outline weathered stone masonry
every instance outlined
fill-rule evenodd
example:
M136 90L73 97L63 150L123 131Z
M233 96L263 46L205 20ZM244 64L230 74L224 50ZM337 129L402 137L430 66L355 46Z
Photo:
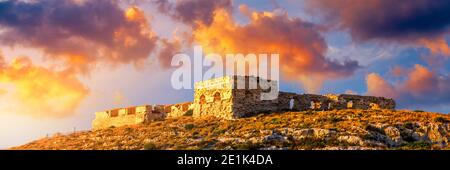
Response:
M200 82L195 84L194 109L194 117L213 116L229 119L233 119L247 117L260 113L290 111L319 110L350 109L395 109L395 104L394 100L381 97L365 96L343 94L339 95L330 94L326 95L304 94L299 94L279 91L277 99L271 100L261 100L261 96L264 91L261 88L260 83L268 83L266 86L276 87L277 81L269 81L249 76L242 77L238 76L228 76ZM245 79L247 88L251 82L258 82L257 89L244 88L246 89L236 89L236 83L239 78Z
M116 127L126 125L137 124L149 121L149 120L160 119L167 117L163 105L158 105L154 106L148 105L143 105L145 106L140 106L124 108L119 108L95 113L96 117L92 123L93 129L102 129L112 127Z
M213 116L228 119L234 119L251 116L256 114L289 111L322 110L349 109L395 109L395 100L382 97L364 96L344 94L339 95L331 94L326 95L306 94L299 94L279 91L277 99L271 100L261 100L261 96L268 91L261 88L262 86L267 87L278 88L277 81L264 80L257 77L247 76L226 76L195 83L194 101L170 105L159 105L153 106L149 105L134 107L115 109L102 112L96 112L96 117L93 123L93 128L98 129L107 128L113 126L118 126L143 123L147 121L169 117L175 117L192 114L193 117L200 117ZM241 89L236 88L238 80L245 80L245 88ZM248 88L253 83L257 83L256 88ZM279 89L272 89L277 91Z

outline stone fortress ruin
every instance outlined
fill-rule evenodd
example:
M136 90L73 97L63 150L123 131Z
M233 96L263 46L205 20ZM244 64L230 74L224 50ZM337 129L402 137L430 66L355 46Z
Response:
M269 89L278 91L278 98L270 100L262 100L263 95L267 94L267 88L262 87L278 88L278 81L266 80L251 76L225 76L195 83L194 88L194 101L170 105L150 105L122 108L114 109L95 113L96 117L92 123L93 129L101 129L126 125L138 124L159 119L172 118L182 116L192 116L195 118L211 116L227 119L235 119L252 116L257 114L289 111L324 110L355 109L395 109L395 100L382 97L364 96L345 94L336 95L334 94L323 95L309 94L299 94L279 91L276 89ZM244 82L244 88L238 88L237 82ZM256 88L249 88L255 84Z

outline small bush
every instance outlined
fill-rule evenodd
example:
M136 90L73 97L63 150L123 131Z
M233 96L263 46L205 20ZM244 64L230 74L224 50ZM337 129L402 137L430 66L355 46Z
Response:
M225 133L227 131L224 129L218 129L220 130L215 130L213 133L214 137L215 136Z
M325 140L318 139L312 138L305 138L303 139L302 139L295 141L293 145L299 149L307 149L322 148L326 147L327 144L326 144Z
M154 143L148 143L144 144L144 150L157 150L158 149Z
M333 116L331 117L327 120L333 123L336 123L342 121L343 121L343 119L339 117Z
M309 110L307 111L305 111L304 114L307 115L313 115L315 113L313 111Z
M280 124L281 120L278 118L272 118L271 121L272 124Z
M414 112L425 112L422 110L414 110Z
M385 134L384 130L381 129L374 126L370 124L368 124L368 126L367 124L365 128L368 132L369 131L375 132L380 134L385 135Z
M440 116L435 118L434 119L435 122L445 123L449 123L450 121L447 119L443 117Z
M405 128L410 129L414 129L415 126L414 123L410 122L406 122L404 125Z
M187 111L182 115L185 116L192 116L193 114L193 110L189 110Z
M232 148L236 149L237 150L256 150L264 146L260 143L257 143L247 142L245 143L241 143L233 145Z
M405 145L404 145L400 148L398 149L407 149L411 150L409 149L418 150L430 150L432 148L432 144L427 142L422 141L418 141L418 142L409 143Z
M184 128L186 129L184 130L191 130L195 127L194 124L185 124Z

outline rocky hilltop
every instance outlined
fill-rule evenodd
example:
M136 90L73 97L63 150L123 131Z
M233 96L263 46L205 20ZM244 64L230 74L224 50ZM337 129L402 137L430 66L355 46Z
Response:
M10 149L61 149L77 150L94 149L123 150L160 149L164 150L177 149L288 149L296 150L309 149L323 149L334 150L347 149L351 150L360 149L449 149L450 131L450 115L419 111L393 110L364 110L348 109L349 110L291 112L268 114L263 114L253 117L234 120L224 120L212 117L208 118L194 119L190 116L186 116L151 122L144 124L119 127L112 127L100 130L79 132L66 135L58 134L31 142L22 146L15 147Z

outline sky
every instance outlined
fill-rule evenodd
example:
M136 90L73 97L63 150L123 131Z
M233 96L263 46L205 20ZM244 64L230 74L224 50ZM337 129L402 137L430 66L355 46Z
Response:
M179 53L192 54L194 45L201 45L205 51L221 54L234 53L278 53L280 57L280 90L301 93L345 93L388 97L396 100L398 109L422 110L445 113L450 113L450 46L450 0L415 0L409 1L371 0L187 0L4 0L0 2L0 148L15 146L49 135L90 129L95 111L119 107L149 104L169 104L193 100L193 90L176 90L171 86L170 77L176 68L171 65L172 56Z

